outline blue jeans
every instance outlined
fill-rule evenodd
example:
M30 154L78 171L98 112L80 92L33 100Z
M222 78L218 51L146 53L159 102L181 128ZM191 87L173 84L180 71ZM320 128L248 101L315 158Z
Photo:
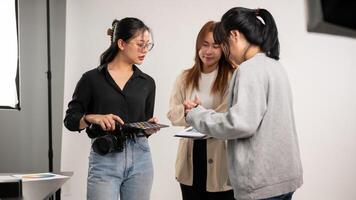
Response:
M98 154L91 150L89 158L89 165L87 185L87 200L118 200L120 195L120 200L149 200L153 179L153 165L149 145L146 137L140 137L135 140L137 141L130 140L126 140L124 150L121 152L110 153L104 156Z
M278 196L268 198L264 199L260 199L263 200L291 200L292 198L292 196L294 192L289 192L291 193L288 193Z

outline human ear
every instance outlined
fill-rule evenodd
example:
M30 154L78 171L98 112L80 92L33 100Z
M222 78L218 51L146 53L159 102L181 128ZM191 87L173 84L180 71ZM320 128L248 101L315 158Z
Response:
M118 39L117 44L119 49L122 50L124 49L126 43L124 43L126 42L121 39Z
M230 33L230 38L231 36L234 40L238 40L237 39L240 35L239 31L237 30L231 30Z

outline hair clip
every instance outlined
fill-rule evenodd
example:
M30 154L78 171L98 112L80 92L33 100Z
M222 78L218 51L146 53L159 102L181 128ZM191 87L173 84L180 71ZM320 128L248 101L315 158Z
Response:
M265 21L263 19L260 15L260 8L256 8L258 9L255 9L255 14L257 19L264 25L265 25Z
M107 35L111 36L111 38L113 34L113 30L110 28L108 28L107 31Z
M112 32L111 36L112 42L113 44L116 40L117 24L118 26L119 21L115 21L112 25L112 30L111 28Z

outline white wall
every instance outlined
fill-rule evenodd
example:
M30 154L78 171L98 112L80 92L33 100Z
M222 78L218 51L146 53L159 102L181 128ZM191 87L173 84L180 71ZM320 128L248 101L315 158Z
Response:
M161 0L141 1L123 0L119 1L77 0L67 2L66 60L64 101L66 105L70 99L75 86L82 73L97 66L100 54L109 46L109 38L106 34L106 29L110 26L112 19L133 16L143 19L154 31L155 47L141 67L143 71L151 75L157 83L157 90L155 114L162 123L169 123L165 116L168 108L168 100L174 79L183 69L189 67L193 62L196 35L203 24L210 19L217 20L230 8L236 6L244 6L254 8L260 7L267 8L274 16L279 29L281 48L281 61L285 66L289 74L294 94L295 112L303 163L305 184L295 193L295 199L321 199L325 200L346 199L356 199L356 192L353 188L356 183L356 137L355 133L356 129L356 92L354 75L356 75L355 39L316 34L306 32L305 10L303 1L267 0L247 0L243 1L229 0L220 1L212 0L197 0L165 1ZM174 178L174 165L178 140L171 136L179 129L171 127L163 130L149 139L155 167L155 176L151 200L181 200L179 187ZM62 170L74 171L74 177L64 186L62 194L63 199L85 199L89 147L89 140L85 133L71 133L64 128L62 151Z

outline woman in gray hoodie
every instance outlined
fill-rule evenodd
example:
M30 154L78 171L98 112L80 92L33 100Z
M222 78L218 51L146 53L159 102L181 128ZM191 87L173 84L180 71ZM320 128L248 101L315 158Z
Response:
M234 191L235 198L239 200L251 199L290 200L295 190L301 186L303 182L301 162L295 125L290 84L285 70L279 61L279 45L277 29L272 15L266 9L250 9L238 7L231 9L223 15L221 22L214 28L214 38L216 42L222 45L225 56L234 64L240 67L235 71L230 84L228 98L228 111L224 113L218 113L213 110L209 110L199 105L199 100L195 101L196 105L186 106L186 121L200 132L221 139L228 139L228 167L230 180Z

